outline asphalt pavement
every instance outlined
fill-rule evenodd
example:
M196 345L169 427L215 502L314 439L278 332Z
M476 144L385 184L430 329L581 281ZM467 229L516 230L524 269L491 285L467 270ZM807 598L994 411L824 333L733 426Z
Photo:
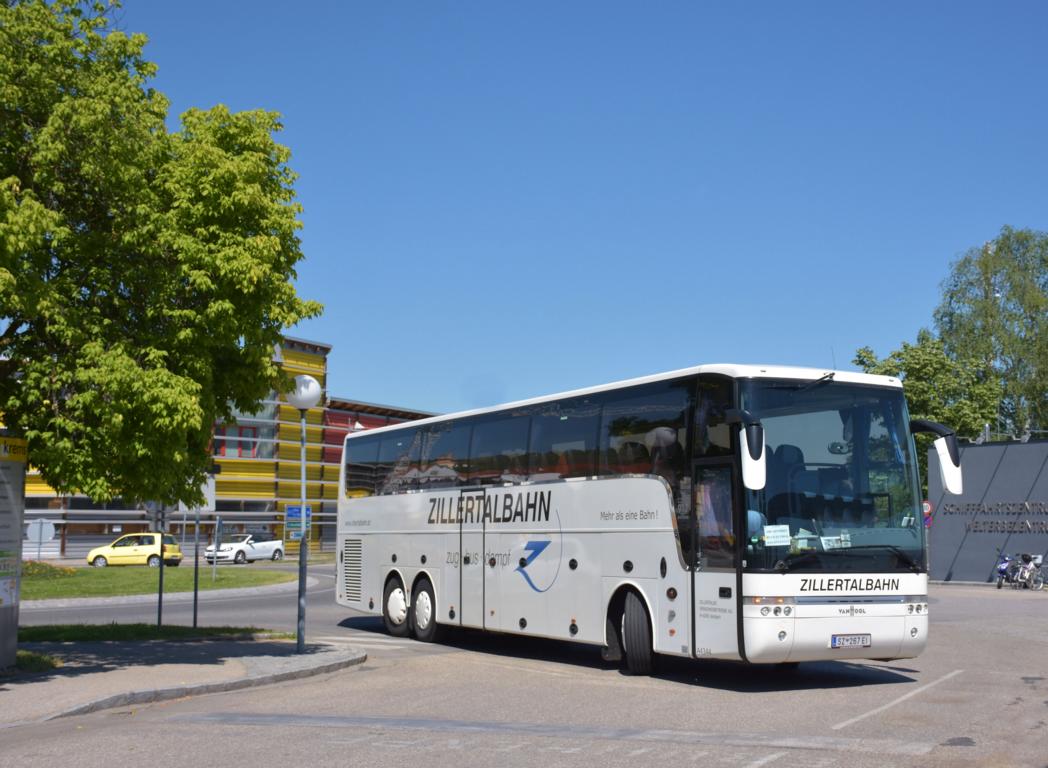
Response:
M665 658L653 677L631 677L601 660L597 649L575 644L467 631L451 632L440 645L385 636L376 617L357 616L335 605L329 582L320 572L310 598L330 605L307 612L309 642L367 651L367 661L325 675L280 681L264 687L185 697L163 703L128 703L96 712L8 728L0 732L0 763L25 767L113 761L124 764L146 761L157 744L169 745L182 761L214 763L216 749L230 766L293 761L318 766L400 766L412 759L437 767L566 765L636 766L660 763L745 768L1011 767L1046 768L1048 762L1048 594L955 585L930 588L931 642L920 658L887 662L818 662L789 669ZM251 623L281 629L272 619L284 615L286 597L258 595L240 598L259 615ZM0 691L0 711L18 704L18 691ZM59 612L68 621L76 608ZM219 664L199 664L213 673Z
M63 665L49 673L0 675L0 730L122 706L136 706L159 701L260 686L336 671L366 661L367 652L339 637L310 641L308 627L305 653L298 654L295 640L276 640L266 635L192 641L57 643L22 643L19 648L58 657ZM22 625L143 621L156 622L156 594L106 598L39 600L21 604ZM297 582L261 587L200 592L200 624L239 625L232 618L229 605L248 605L251 619L241 625L284 630L286 603L293 603L297 619ZM171 593L164 596L166 623L191 625L192 593ZM307 579L307 594L326 596L330 589L330 573ZM259 606L266 606L282 619L270 627L258 619L267 612Z
M303 654L296 653L296 642L246 638L229 640L65 643L21 643L22 649L44 653L60 658L64 665L48 673L0 676L0 730L118 707L137 706L156 702L267 685L335 671L366 661L366 652L349 646L327 643L308 643Z

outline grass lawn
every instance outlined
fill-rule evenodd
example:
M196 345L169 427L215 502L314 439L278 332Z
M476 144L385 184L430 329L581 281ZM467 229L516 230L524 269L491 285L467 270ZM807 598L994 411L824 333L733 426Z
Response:
M141 594L154 594L158 591L159 569L145 566L126 566L102 568L79 568L59 567L35 564L24 570L21 585L21 600L114 596ZM212 568L201 565L199 576L200 590L252 587L297 580L296 572L267 570L247 566L241 567L229 566L217 568L217 578L212 582ZM164 594L193 591L193 567L187 566L164 568Z
M15 670L24 673L36 673L47 672L62 666L61 660L49 655L23 650L17 650Z
M159 628L154 624L123 624L111 623L96 625L80 624L25 626L18 628L18 641L23 643L32 642L86 642L109 641L136 641L161 639L170 640L210 638L264 634L275 639L294 638L293 633L276 633L253 627L210 627L164 626Z

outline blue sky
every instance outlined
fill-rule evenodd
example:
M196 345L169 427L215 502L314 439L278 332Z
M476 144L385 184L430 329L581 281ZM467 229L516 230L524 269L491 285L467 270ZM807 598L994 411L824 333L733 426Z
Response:
M281 112L304 210L299 292L326 305L325 315L289 331L293 335L330 343L329 388L332 395L441 412L475 407L709 362L775 363L850 368L855 349L866 344L883 356L928 326L950 264L969 248L994 237L1003 225L1048 230L1048 101L1047 5L1043 3L882 2L854 3L424 2L174 3L125 0L121 25L151 37L146 56L160 66L155 85L171 98L173 118L188 107L264 108Z

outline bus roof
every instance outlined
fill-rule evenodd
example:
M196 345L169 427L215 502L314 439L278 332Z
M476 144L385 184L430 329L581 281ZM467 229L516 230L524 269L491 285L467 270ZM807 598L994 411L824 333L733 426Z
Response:
M902 389L902 384L898 378L850 371L783 366L718 363L697 366L595 386L481 408L451 413L368 430L350 434L347 439L356 436L432 424L455 419L480 415L574 397L579 397L639 385L703 374L718 374L733 378L746 379L756 378L779 379L815 380L832 373L834 382L870 385Z

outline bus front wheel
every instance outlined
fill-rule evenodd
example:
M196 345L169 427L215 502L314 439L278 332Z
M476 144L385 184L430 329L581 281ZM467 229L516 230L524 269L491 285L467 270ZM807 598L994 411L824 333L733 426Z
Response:
M404 587L398 578L391 578L387 583L384 591L383 606L383 620L388 633L396 637L406 637L410 629L408 619L408 605Z
M652 640L650 620L643 602L635 592L629 592L625 599L621 633L626 660L626 670L633 675L649 675L652 670Z

